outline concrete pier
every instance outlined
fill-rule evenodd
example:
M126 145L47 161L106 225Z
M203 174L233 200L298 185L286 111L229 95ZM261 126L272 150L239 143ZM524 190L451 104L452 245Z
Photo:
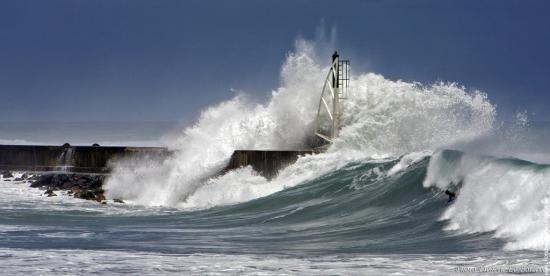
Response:
M109 173L108 162L121 158L143 154L153 155L161 157L166 156L170 154L166 148L156 147L126 147L82 146L49 146L27 145L0 145L0 170L11 171L34 171L38 172L51 171L59 171L77 173Z
M262 176L270 179L277 175L279 170L295 162L298 158L300 156L308 154L313 154L314 150L289 150L285 151L271 150L237 150L232 155L228 164L224 169L222 173L245 166L249 165Z
M94 174L105 174L110 173L109 162L122 158L145 155L161 159L167 157L172 153L165 148L159 147L135 147L93 146L68 146L14 145L0 145L0 171L50 172ZM223 174L231 170L250 165L253 169L266 178L273 178L279 170L295 162L299 156L315 153L313 150L236 150L232 155L227 165L220 173Z

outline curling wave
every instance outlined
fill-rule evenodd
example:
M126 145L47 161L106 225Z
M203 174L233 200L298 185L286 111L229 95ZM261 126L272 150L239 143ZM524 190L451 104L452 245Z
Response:
M441 218L450 221L445 229L454 230L466 233L494 232L494 236L508 240L505 249L513 250L524 249L532 249L543 250L548 240L547 228L550 223L550 186L548 185L550 177L550 165L537 164L522 160L510 158L500 158L474 155L456 151L447 150L438 152L431 157L427 176L424 182L424 187L436 187L442 190L449 188L460 190L459 195L455 203L445 211Z
M113 173L104 187L109 198L122 198L138 204L153 206L168 206L201 208L240 202L264 196L298 184L327 172L341 167L354 160L394 157L414 151L431 150L450 142L465 139L491 131L494 123L495 110L483 92L469 91L453 83L439 83L429 86L401 81L392 81L374 73L358 74L352 78L340 136L327 153L300 159L295 165L282 171L276 179L269 181L246 169L211 179L227 162L233 151L237 149L302 149L313 132L312 128L324 75L329 66L328 62L317 60L318 51L313 43L301 40L296 43L296 51L289 53L281 71L281 85L266 104L251 103L245 95L239 95L232 99L204 110L195 124L183 130L181 136L169 145L177 154L159 165L147 160L133 160L120 162L114 165Z

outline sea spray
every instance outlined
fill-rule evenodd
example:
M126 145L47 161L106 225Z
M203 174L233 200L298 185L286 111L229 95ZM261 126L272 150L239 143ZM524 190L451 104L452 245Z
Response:
M446 145L445 148L458 150L463 152L502 157L512 157L537 163L550 164L550 125L546 122L533 122L529 121L526 112L517 112L515 120L508 122L501 122L494 127L488 132L483 132L476 136L469 139L460 140Z
M225 176L216 176L225 165L235 149L304 149L313 132L313 126L324 76L330 65L328 60L318 60L315 43L299 40L294 52L288 54L281 71L281 87L275 90L266 104L257 104L249 101L245 95L239 95L228 101L217 104L204 110L195 124L183 130L182 135L169 145L175 154L158 166L146 160L122 161L115 164L112 175L104 186L109 198L121 198L137 204L188 207L205 207L240 202L267 195L298 184L343 166L350 161L397 156L413 151L431 150L450 142L485 133L492 128L496 111L481 91L469 91L455 84L439 83L429 86L401 81L392 81L374 73L362 74L355 71L348 97L344 104L343 127L340 136L326 153L300 159L297 163L281 171L278 176L270 182L248 169L243 169Z
M496 237L508 240L505 249L513 250L522 249L543 249L547 238L544 222L546 205L550 198L550 186L548 185L550 177L550 165L540 165L516 159L507 159L467 154L462 152L445 150L436 153L431 157L426 178L424 182L424 187L436 187L442 190L449 188L460 191L456 201L444 214L441 219L448 220L447 230L454 230L466 233L473 233L494 231Z
M344 125L339 137L336 141L333 150L350 149L355 149L363 151L370 155L387 155L398 156L411 152L433 149L453 141L461 140L479 136L489 132L493 127L496 114L495 108L488 100L486 94L476 90L470 92L454 83L439 83L429 86L401 81L393 81L386 79L380 75L369 73L360 75L352 80L354 85L350 92L350 100L345 101L343 121Z
M160 166L143 165L138 162L130 162L122 161L115 165L111 176L105 186L109 198L122 198L139 204L176 206L181 204L210 177L222 169L235 149L304 149L307 136L311 134L318 92L321 88L322 82L323 68L313 60L315 50L311 44L304 42L297 42L297 52L289 54L282 68L281 87L272 93L271 100L265 105L252 103L243 95L239 95L232 99L204 110L195 124L183 130L182 135L174 141L170 147L175 151L174 155Z

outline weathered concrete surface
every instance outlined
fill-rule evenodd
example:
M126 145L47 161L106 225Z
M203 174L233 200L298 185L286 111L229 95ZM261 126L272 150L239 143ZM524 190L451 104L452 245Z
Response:
M108 162L124 157L134 156L142 154L161 156L166 156L170 153L166 148L154 147L114 147L92 146L46 146L24 145L0 145L0 170L5 171L34 171L38 172L49 171L61 171L81 173L109 173Z
M314 150L287 150L283 151L275 150L236 150L232 155L228 164L224 169L222 173L245 166L249 165L261 175L267 178L272 178L277 175L279 170L295 162L301 156L308 154L313 154Z
M114 147L92 146L49 146L27 145L0 145L0 171L52 172L77 173L93 174L98 173L102 174L109 173L109 162L122 158L143 155L164 158L172 153L165 148L157 147ZM233 153L228 164L220 173L225 173L230 170L249 165L264 177L271 178L275 176L279 170L295 162L299 156L314 153L314 150L238 150Z

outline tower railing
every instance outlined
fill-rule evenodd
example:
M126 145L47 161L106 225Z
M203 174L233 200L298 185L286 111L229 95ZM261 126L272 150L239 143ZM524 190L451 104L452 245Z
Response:
M340 128L340 121L342 113L342 106L341 101L347 99L350 79L350 64L349 60L340 60L336 51L332 57L332 63L324 83L319 103L316 120L316 126L315 135L321 139L320 146L325 146L333 142L338 135Z

